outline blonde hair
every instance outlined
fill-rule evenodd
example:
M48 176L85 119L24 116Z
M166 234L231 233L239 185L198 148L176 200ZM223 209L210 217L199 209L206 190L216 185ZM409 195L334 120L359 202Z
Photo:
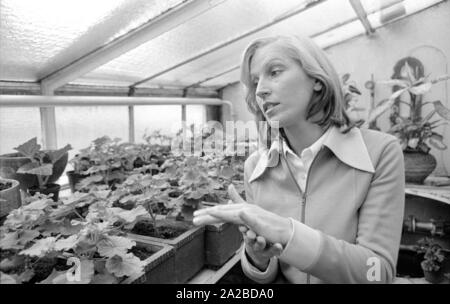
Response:
M251 78L250 71L250 67L251 61L257 49L273 43L276 43L285 49L290 57L298 63L309 77L319 81L322 85L321 91L313 91L313 95L307 109L307 119L314 117L319 117L313 122L324 128L334 125L340 127L350 125L350 121L345 112L345 106L341 82L337 73L324 51L309 38L297 36L275 36L255 40L248 46L244 52L241 67L241 81L247 91L245 99L249 110L254 114L258 127L262 121L266 121L264 115L257 104L255 92L256 87ZM258 132L262 141L270 146L271 141L274 137L273 133L269 125L265 130L258 128Z

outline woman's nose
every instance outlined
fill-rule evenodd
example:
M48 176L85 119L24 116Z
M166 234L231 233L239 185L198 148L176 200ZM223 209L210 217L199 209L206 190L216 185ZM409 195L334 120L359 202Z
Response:
M260 86L258 83L258 87L256 89L256 96L264 100L266 98L270 95L270 91L267 87L263 86Z

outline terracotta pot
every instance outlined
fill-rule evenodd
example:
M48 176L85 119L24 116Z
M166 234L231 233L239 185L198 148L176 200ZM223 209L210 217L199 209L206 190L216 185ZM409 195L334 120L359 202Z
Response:
M436 160L433 155L417 152L410 152L404 151L405 173L405 179L407 183L423 184L424 180L433 172L436 167Z
M29 158L24 157L19 153L11 153L7 154L0 155L0 176L6 178L14 179L20 182L20 189L27 191L28 188L38 185L38 180L36 176L29 174L20 174L16 173L19 168L23 165L27 163L31 162ZM68 151L53 165L53 173L50 177L47 183L53 183L57 181L60 177L64 171L68 161Z
M43 189L39 189L38 187L34 186L28 189L28 191L32 196L38 192L39 192L46 195L53 194L52 199L54 200L53 201L57 202L59 197L60 185L58 184L47 184L45 188Z
M0 217L2 217L8 214L14 209L19 208L21 205L21 197L19 187L19 182L15 180L9 179L0 179L0 181L5 182L10 182L13 184L10 188L3 190L0 191Z

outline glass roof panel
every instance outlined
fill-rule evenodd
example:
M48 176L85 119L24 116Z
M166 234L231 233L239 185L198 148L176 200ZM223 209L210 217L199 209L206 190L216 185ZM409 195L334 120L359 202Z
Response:
M391 6L383 10L374 13L368 16L368 19L374 28L380 27L389 22L398 18L405 17L420 11L438 3L444 0L424 0L420 1L412 0L405 0L403 1L390 1L395 3ZM396 4L395 2L400 2Z
M180 68L172 68L247 32L267 24L279 17L300 8L304 5L304 1L280 1L262 0L256 2L252 0L228 0L194 19L171 31L152 40L106 64L76 81L81 81L84 77L92 79L100 78L104 75L116 75L118 79L128 79L139 76L143 79L168 70L168 73L149 81L151 84L173 82L180 84L185 84L200 81L212 75L218 74L234 65L239 64L241 54L247 44L256 37L278 34L291 34L300 33L304 35L312 35L348 20L357 17L348 1L326 1L317 5L248 37L226 46L225 49L232 48L225 52L221 49L193 61ZM210 56L215 60L203 59ZM220 55L225 53L227 57Z
M111 41L182 2L184 0L159 0L155 1L139 0L79 0L75 1L59 0L1 0L0 5L0 80L35 81L68 64L82 56Z

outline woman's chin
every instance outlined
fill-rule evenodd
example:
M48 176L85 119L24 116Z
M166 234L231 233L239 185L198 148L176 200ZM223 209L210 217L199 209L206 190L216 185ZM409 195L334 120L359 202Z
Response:
M271 128L283 128L284 124L285 124L283 118L278 115L274 115L273 117L268 118L266 117L267 120Z

